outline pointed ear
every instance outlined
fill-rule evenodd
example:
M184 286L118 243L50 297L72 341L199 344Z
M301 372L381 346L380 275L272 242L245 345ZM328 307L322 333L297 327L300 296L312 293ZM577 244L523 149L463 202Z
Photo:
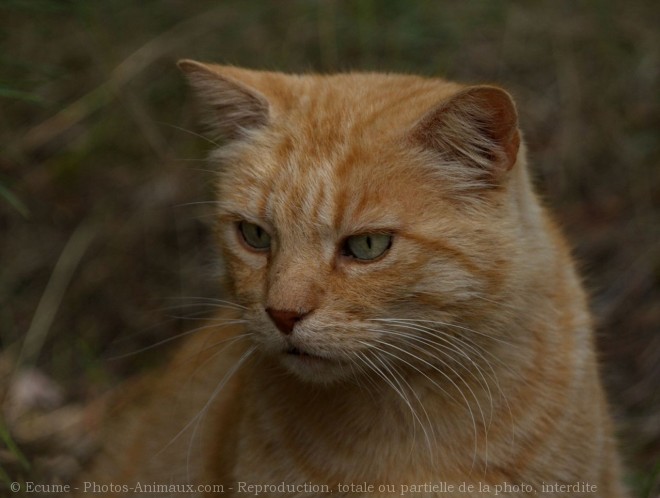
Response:
M488 187L497 185L516 162L520 143L517 114L513 100L507 92L499 88L490 86L474 86L460 92L431 111L418 122L412 133L412 138L418 145L437 151L446 159L459 162L475 170Z
M190 60L182 60L178 62L178 67L184 72L202 107L202 121L215 133L225 139L234 139L242 137L250 130L265 126L269 123L270 107L268 100L263 95L253 88L243 83L233 75L241 70L235 68L206 64Z

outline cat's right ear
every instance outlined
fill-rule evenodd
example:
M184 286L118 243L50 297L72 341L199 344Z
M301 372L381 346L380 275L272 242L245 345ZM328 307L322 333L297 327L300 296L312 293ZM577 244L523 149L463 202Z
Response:
M234 68L202 63L190 60L180 60L178 66L186 76L200 104L202 121L215 134L222 138L232 140L246 136L251 130L265 126L269 123L270 113L270 106L268 100L259 92L228 73L235 73L240 70Z

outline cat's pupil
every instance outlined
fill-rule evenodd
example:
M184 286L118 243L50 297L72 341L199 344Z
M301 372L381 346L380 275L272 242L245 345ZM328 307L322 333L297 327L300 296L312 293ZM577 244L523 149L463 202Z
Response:
M361 235L355 235L346 239L343 250L345 255L364 261L374 260L381 256L389 249L392 240L392 236L388 234L365 234Z
M242 221L239 226L243 238L248 245L255 249L264 250L268 249L270 246L270 234L260 226L249 222Z

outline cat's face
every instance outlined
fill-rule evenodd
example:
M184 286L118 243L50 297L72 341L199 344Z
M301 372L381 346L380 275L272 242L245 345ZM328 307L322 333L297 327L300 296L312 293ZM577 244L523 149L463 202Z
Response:
M447 365L447 358L460 362L461 328L471 328L500 296L503 272L511 259L507 236L499 228L509 209L502 206L507 194L503 178L514 163L518 145L512 104L504 92L487 87L454 96L461 89L451 84L418 78L365 75L330 77L295 77L189 64L191 79L218 111L216 127L235 140L217 153L223 161L219 186L219 232L233 297L242 307L252 339L263 352L278 359L284 367L304 380L327 382L389 367L390 362L420 370Z

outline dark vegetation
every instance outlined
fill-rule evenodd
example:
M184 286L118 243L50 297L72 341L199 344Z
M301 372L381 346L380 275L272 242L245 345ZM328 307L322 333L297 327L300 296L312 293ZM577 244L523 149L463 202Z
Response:
M657 496L660 459L660 3L652 0L548 2L351 1L160 1L4 0L0 5L0 375L0 395L6 394L20 368L35 367L62 388L46 384L43 399L65 406L83 405L115 383L162 360L168 346L137 351L200 325L190 304L198 297L217 297L209 205L213 175L202 160L210 145L194 133L194 111L174 61L182 57L287 71L332 71L353 69L423 73L468 82L493 82L508 88L516 97L538 186L570 237L592 296L603 366L633 486L638 497ZM17 430L6 410L0 424L0 484L39 472L45 450L28 432Z

